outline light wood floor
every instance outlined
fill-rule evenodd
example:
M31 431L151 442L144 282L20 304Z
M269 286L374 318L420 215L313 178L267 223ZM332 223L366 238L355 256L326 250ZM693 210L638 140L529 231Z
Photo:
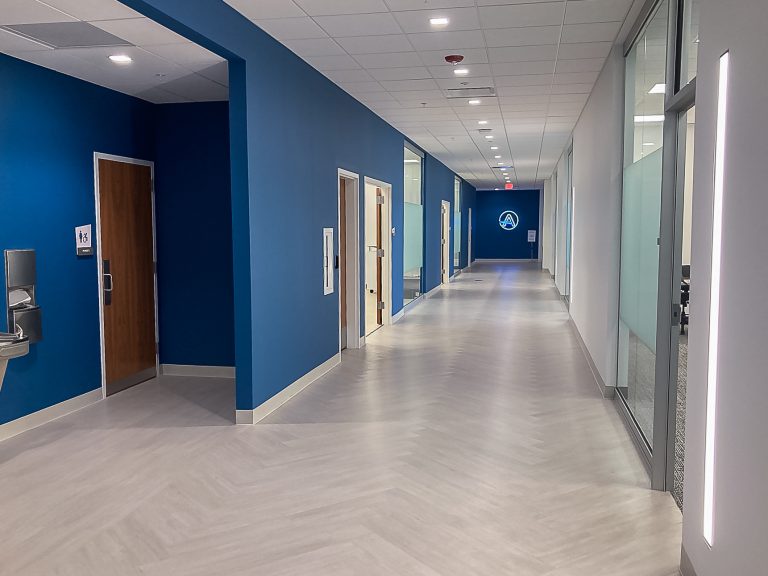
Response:
M9 575L100 576L305 575L670 576L678 572L681 516L670 495L650 491L645 473L611 401L602 400L547 275L523 265L482 265L416 308L394 327L378 330L364 350L345 353L342 365L257 426L231 426L233 390L230 382L207 379L168 378L132 389L85 410L0 444L0 574Z

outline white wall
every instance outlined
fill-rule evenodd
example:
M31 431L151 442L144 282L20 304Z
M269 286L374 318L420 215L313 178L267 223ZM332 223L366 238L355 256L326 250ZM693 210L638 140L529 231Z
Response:
M697 87L695 175L693 209L691 326L690 331L684 525L683 543L697 576L765 576L768 572L768 357L768 309L763 296L768 285L768 233L765 221L768 214L768 68L763 60L768 51L768 2L764 0L702 0ZM713 178L713 166L716 126L717 63L722 52L731 51L723 220L724 236L722 266L715 481L714 546L710 549L702 537L703 472Z
M551 275L554 270L554 254L553 250L554 244L553 240L554 224L552 219L554 214L554 196L552 187L553 183L551 177L544 182L540 234L541 238L540 245L540 249L543 269L549 271Z
M567 153L568 147L558 162L556 170L556 185L554 191L557 207L555 236L556 234L555 275L555 284L561 295L567 295L566 274L566 245L567 223L567 189L568 185L567 166Z
M573 319L604 383L608 386L615 386L617 344L623 140L623 56L620 48L616 47L610 56L575 128L573 138L573 172L574 200L572 289L570 311ZM562 294L565 287L565 255L567 172L567 157L565 153L558 166L558 274L557 285Z

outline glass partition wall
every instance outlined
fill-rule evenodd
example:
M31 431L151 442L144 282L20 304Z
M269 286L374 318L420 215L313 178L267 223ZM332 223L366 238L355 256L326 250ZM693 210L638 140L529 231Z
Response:
M625 118L618 351L617 400L629 423L649 467L653 488L671 491L682 508L682 478L684 467L685 392L687 374L687 293L690 289L690 207L693 194L692 177L696 58L698 43L698 0L648 0L625 48Z
M423 159L422 154L405 146L404 153L404 217L403 234L404 254L403 258L404 280L403 293L404 305L411 303L422 294L424 226L423 199Z

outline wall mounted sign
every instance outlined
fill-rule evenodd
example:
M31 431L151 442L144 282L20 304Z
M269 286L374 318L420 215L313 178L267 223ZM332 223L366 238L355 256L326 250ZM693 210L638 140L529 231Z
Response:
M536 230L528 230L528 242L531 243L535 243L536 241L536 234L537 234Z
M89 223L89 225L80 226L75 228L76 250L77 256L89 256L93 255L92 240L92 227Z
M519 224L519 216L513 211L503 211L499 218L499 223L500 227L504 230L510 231L515 229Z

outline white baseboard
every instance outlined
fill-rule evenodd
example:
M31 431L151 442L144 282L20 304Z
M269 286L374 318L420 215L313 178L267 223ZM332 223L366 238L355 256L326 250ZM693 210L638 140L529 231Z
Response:
M492 263L523 263L540 262L541 260L537 258L531 259L483 259L479 258L475 260L475 262Z
M256 424L287 402L317 380L341 363L341 354L337 354L328 360L300 378L277 394L266 401L259 406L252 410L236 410L236 424Z
M392 316L392 324L395 324L405 316L405 308L404 308L399 311L399 312Z
M601 393L604 398L614 398L616 387L607 385L601 376L592 356L585 343L572 317L569 317L569 324L575 335L580 348L583 354L586 359L595 381Z
M441 283L434 288L425 294L424 293L424 298L427 299L432 297L437 294L440 290L442 290L443 286Z
M101 386L99 388L12 421L5 424L0 425L0 441L2 441L50 422L86 407L100 401L104 398Z
M177 364L161 364L161 374L165 376L200 377L222 378L231 379L235 379L235 367L221 366L175 365Z

